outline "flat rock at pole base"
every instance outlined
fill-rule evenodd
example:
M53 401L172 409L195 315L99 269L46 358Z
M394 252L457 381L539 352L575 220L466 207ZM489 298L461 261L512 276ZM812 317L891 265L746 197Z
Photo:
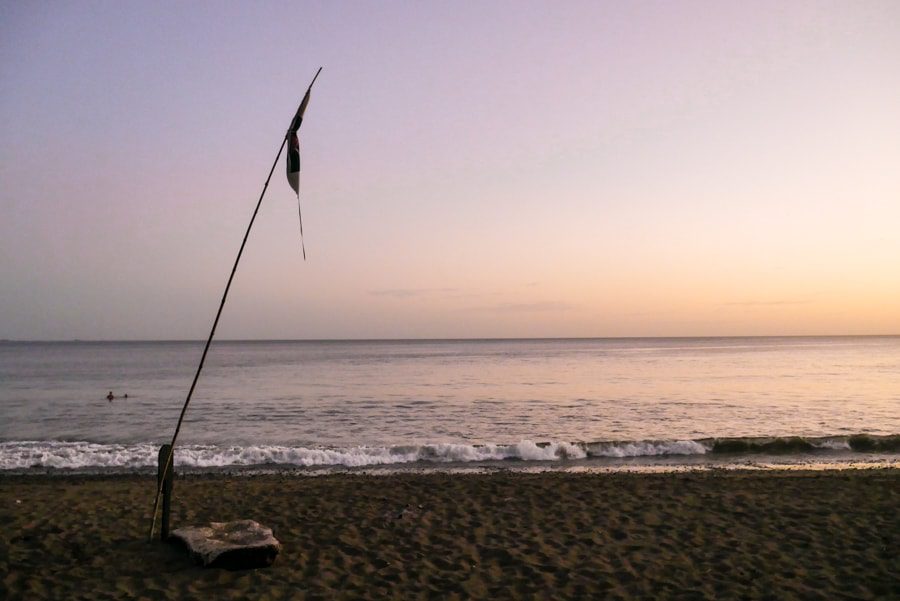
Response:
M273 535L272 530L253 520L239 520L228 522L212 522L207 526L179 528L171 532L170 539L183 543L192 559L205 567L217 567L233 570L259 568L271 565L280 551L282 545Z

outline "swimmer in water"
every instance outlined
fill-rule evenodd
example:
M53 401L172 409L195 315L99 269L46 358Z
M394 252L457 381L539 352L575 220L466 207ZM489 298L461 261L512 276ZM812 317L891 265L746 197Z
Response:
M110 403L115 397L112 392L113 391L109 391L109 392L106 398Z

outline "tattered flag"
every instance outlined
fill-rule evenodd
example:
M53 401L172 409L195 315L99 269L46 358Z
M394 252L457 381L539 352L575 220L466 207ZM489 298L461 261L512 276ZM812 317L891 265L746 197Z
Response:
M311 89L314 82L322 68L320 68L309 87L300 104L288 130L287 137L288 149L286 163L286 170L288 182L297 195L298 201L298 214L300 222L301 244L304 260L306 259L305 248L303 241L303 235L302 214L299 199L299 183L300 165L299 142L298 131L301 125L305 111L309 102Z

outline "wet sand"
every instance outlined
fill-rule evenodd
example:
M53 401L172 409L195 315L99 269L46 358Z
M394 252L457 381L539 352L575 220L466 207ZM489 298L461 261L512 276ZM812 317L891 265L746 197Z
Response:
M176 478L173 527L251 517L272 528L284 547L272 567L247 571L207 570L192 566L183 552L167 544L145 542L156 479L144 477L80 477L0 476L0 598L11 599L489 599L811 599L900 599L900 469L830 472L704 472L673 474L634 474L498 473L486 475L408 474L389 476L337 475L314 477L271 475L249 477L193 476Z

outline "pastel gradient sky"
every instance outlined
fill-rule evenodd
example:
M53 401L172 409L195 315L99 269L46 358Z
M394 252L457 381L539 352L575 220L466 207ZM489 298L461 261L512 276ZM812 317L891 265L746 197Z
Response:
M381 338L840 334L900 334L900 2L877 2L190 2L4 2L0 12L0 339L205 339L254 204L291 116L317 66L324 65L301 131L301 191L308 262L300 257L296 203L279 164L245 252L219 328L219 338Z

